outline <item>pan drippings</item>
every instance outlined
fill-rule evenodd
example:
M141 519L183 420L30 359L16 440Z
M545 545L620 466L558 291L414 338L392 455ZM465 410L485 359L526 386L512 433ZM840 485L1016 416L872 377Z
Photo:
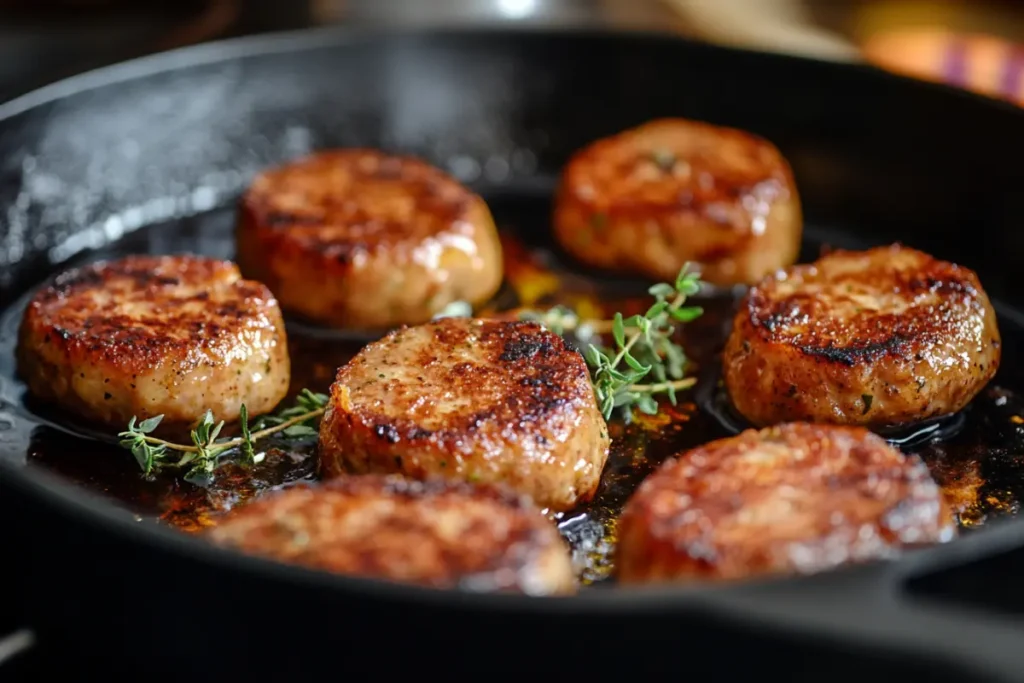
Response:
M111 435L99 434L44 408L24 403L24 388L13 376L13 345L22 308L19 304L5 313L0 325L0 367L10 421L35 425L26 454L29 466L44 467L112 499L144 520L192 533L216 524L219 514L266 491L316 478L315 437L299 443L270 440L260 443L266 450L266 459L249 471L230 463L223 465L209 488L195 487L170 472L145 481L129 453L115 445ZM697 389L681 393L676 407L665 402L659 415L638 415L631 424L611 423L612 448L595 501L555 517L572 548L582 582L599 584L610 577L618 514L629 495L664 459L680 451L735 433L738 424L725 418L716 373L718 354L728 330L738 293L725 291L699 297L705 315L685 326L683 342L692 364L688 372L702 378ZM920 453L953 506L962 529L974 528L993 518L1016 513L1024 493L1024 399L997 379L971 403L956 422L938 426L924 438L900 447ZM584 317L606 317L619 310L626 316L644 311L649 304L645 283L583 272L545 241L533 242L531 235L544 235L548 205L537 197L519 201L504 199L493 203L504 246L506 283L487 315L519 305L540 308L564 303ZM325 393L337 371L368 339L310 330L307 324L289 324L289 343L292 359L291 396L304 388ZM146 228L91 256L89 260L131 253L197 250L199 234L204 244L217 243L217 256L230 251L233 212L217 211L183 222Z

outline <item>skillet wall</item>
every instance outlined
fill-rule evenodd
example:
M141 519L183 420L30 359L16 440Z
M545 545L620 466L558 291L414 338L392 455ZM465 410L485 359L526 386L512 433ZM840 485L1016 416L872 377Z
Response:
M792 162L810 224L842 228L870 243L901 239L980 270L987 288L996 296L1011 294L1024 259L1024 233L1018 228L1024 176L1019 163L1024 146L1019 117L1009 116L1002 105L980 106L974 98L862 69L841 73L826 64L685 44L667 37L483 33L353 38L323 32L304 50L292 37L273 43L280 52L198 64L80 92L0 121L0 285L4 298L21 283L38 280L38 266L141 225L229 200L258 169L322 146L366 145L413 152L458 172L479 167L489 185L554 176L571 152L594 139L657 116L680 115L748 129L775 141ZM163 59L162 64L209 62L232 49L214 45Z

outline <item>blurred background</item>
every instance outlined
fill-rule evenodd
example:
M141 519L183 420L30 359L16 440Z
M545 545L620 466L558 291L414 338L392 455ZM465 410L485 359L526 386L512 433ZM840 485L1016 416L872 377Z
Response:
M691 38L718 43L809 55L825 59L872 62L885 68L951 83L1024 104L1024 2L1018 0L393 0L0 0L0 102L62 77L135 56L237 35L340 23L359 24L449 25L467 23L587 24L634 30L669 30Z

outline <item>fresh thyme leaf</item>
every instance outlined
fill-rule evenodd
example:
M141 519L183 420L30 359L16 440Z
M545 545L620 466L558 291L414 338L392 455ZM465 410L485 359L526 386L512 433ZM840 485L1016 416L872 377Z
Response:
M277 433L289 438L308 437L316 434L315 421L324 414L329 399L327 395L303 389L296 398L295 404L260 419L256 431L251 431L248 411L245 405L239 407L239 427L242 436L217 440L226 424L223 420L217 421L210 409L205 412L190 432L190 444L175 443L151 435L164 416L157 416L138 423L135 416L129 421L126 431L118 433L120 446L131 451L146 477L156 469L169 468L185 470L184 480L203 486L212 480L216 466L230 453L237 451L244 466L250 466L263 458L255 452L254 443ZM174 458L167 457L174 452Z
M653 320L667 308L669 304L667 301L659 301L650 307L644 317L648 320Z
M191 434L193 442L197 447L203 447L209 440L210 427L213 425L214 421L213 415L211 410L207 410L198 424Z
M140 432L147 434L153 432L161 422L164 416L161 414L145 420L138 424L137 429ZM129 423L129 429L133 428L134 417L133 421Z
M315 393L304 387L297 398L298 405L308 410L312 410L325 407L329 399L327 395L320 393Z
M270 415L262 417L262 421L268 424L278 424L292 418L303 414L308 411L305 407L297 405L291 408L285 409L274 415Z
M615 395L613 402L613 407L621 407L637 401L638 395L627 391L623 391Z
M198 451L189 451L184 454L174 465L176 467L182 467L185 465L190 463L198 457Z
M609 377L624 383L627 380L627 376L623 373L617 370L611 366L606 366L605 371Z
M657 297L660 299L666 298L675 295L676 291L672 286L666 283L659 283L649 288L648 292L653 296Z
M697 294L700 290L699 273L690 273L688 268L685 265L676 279L675 288L676 291L686 296L692 296Z
M145 442L139 441L135 441L130 447L131 452L144 472L148 473L152 468L152 460L148 446Z
M624 321L625 326L633 328L638 328L642 323L643 317L638 315L634 315Z
M692 307L679 308L671 311L671 314L674 319L680 322L690 322L701 316L704 310L696 305Z
M683 306L687 299L701 290L699 273L691 270L688 263L681 270L674 284L658 283L647 290L656 300L643 316L635 315L625 319L617 312L610 321L583 321L557 307L546 312L524 311L520 314L521 319L537 320L556 333L582 328L602 334L611 333L616 348L606 350L594 343L587 343L583 355L591 371L591 381L597 403L604 417L609 420L616 409L621 409L622 418L629 421L634 407L651 415L658 411L657 394L666 394L673 405L677 403L677 391L693 386L694 379L684 377L687 363L684 349L672 339L676 329L672 323L689 323L704 313L700 306Z
M619 346L623 346L625 343L625 332L623 318L622 314L617 312L614 317L613 324L613 336L616 342Z
M652 326L652 321L646 318L644 318L640 323L639 327L644 341L649 346L653 345L652 333L656 330Z
M213 429L208 436L208 443L211 444L215 443L218 436L224 426L225 422L221 420Z
M647 414L653 415L658 413L658 405L656 400L649 394L641 394L636 397L637 407L643 412Z
M628 354L625 354L624 359L629 366L634 370L645 375L651 370L651 366L642 364L632 356Z
M253 465L256 461L256 456L248 423L248 411L245 404L241 404L240 409L239 425L241 433L242 442L240 445L240 451L242 455L244 463Z

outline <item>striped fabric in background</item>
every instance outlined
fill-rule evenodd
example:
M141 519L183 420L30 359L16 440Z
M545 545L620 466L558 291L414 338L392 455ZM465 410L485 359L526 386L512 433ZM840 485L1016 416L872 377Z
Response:
M907 75L957 86L1024 106L1024 45L988 35L953 32L945 29L907 29L875 34L865 41L862 48L865 59L877 66Z

